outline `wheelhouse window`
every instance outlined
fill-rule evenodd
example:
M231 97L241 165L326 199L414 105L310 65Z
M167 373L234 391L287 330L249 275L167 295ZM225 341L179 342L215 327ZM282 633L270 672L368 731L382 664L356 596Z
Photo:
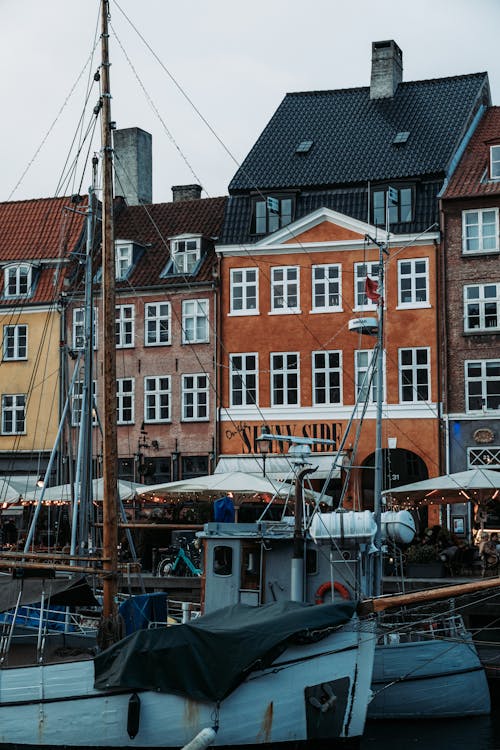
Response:
M479 412L498 411L500 408L500 360L478 360L465 362L465 370L466 410L469 412Z
M182 303L182 341L184 344L205 343L209 341L209 330L208 319L209 301L206 299L195 299L193 300L184 300Z
M379 226L385 226L388 219L389 224L408 222L412 221L412 201L413 191L411 187L396 187L389 186L381 188L377 188L372 191L372 214L373 224Z
M494 332L500 330L500 283L498 284L487 284L471 285L464 287L464 330L467 332Z
M122 378L117 380L117 424L133 424L134 420L134 408L135 382L133 378Z
M290 266L288 267L275 267L271 269L271 311L275 313L287 314L291 314L299 312L299 267Z
M368 277L378 283L379 279L379 263L375 261L371 262L355 263L354 268L355 294L355 309L376 309L376 304L372 300L368 299L365 292L366 288L366 278Z
M428 401L430 397L430 353L428 348L409 348L399 350L399 381L400 403L406 403L424 401Z
M233 568L233 551L231 547L222 545L214 547L213 554L213 574L221 576L228 576L232 574Z
M144 380L144 421L147 423L158 423L169 422L171 419L171 385L170 376L164 376L146 377Z
M241 269L231 269L230 278L230 310L231 314L256 314L258 311L258 268L243 268Z
M312 306L314 312L334 312L341 311L342 307L341 300L341 264L326 264L312 267Z
M169 302L159 302L157 303L146 303L145 308L144 320L145 326L145 346L152 346L169 345L171 342L170 338L171 322L171 308Z
M74 308L73 312L72 339L72 348L75 350L83 349L85 345L85 313L84 308ZM97 334L98 328L97 324L98 318L98 308L94 306L93 313L93 350L97 349Z
M4 293L6 298L21 297L25 297L31 295L32 273L32 267L28 264L19 264L5 267L4 272Z
M27 325L8 325L3 327L3 357L4 361L21 360L27 359L27 333L28 329Z
M480 253L495 252L499 250L498 237L499 232L498 215L498 208L473 210L462 212L462 250L464 254L471 253Z
M271 402L272 406L284 406L299 405L299 353L277 353L271 355Z
M500 179L500 145L494 145L490 147L490 173L491 179Z
M122 280L126 279L133 264L133 244L123 244L115 243L115 275L117 280Z
M254 234L269 234L291 223L293 218L294 204L294 198L290 196L268 196L265 198L258 197L254 202L251 232Z
M133 305L121 305L116 307L116 348L130 348L134 347L134 334L135 312Z
M321 351L312 353L313 361L313 405L323 405L340 404L342 401L341 386L341 351Z
M398 260L398 305L401 307L410 307L427 306L429 301L428 282L428 258L421 259Z
M248 354L230 354L230 402L232 407L257 405L258 356L255 352Z
M25 418L26 398L26 394L6 394L2 396L2 434L6 435L21 434L25 434Z
M201 258L201 236L196 237L190 237L174 238L170 239L171 259L171 265L170 272L174 274L192 274L196 268Z
M204 374L191 374L182 376L182 421L204 421L208 420L209 414L208 403L209 405L209 385L208 376Z

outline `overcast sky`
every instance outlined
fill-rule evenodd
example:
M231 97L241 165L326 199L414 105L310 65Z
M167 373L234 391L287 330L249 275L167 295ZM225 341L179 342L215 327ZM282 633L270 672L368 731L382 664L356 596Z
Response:
M488 71L493 104L500 105L500 63L498 37L500 26L500 0L308 0L181 0L111 0L111 58L112 116L119 128L138 126L153 134L154 202L171 200L171 185L199 182L208 196L225 195L230 179L287 92L369 86L372 41L394 39L403 51L403 80L408 81ZM96 41L99 0L0 0L1 201L53 196L57 192L74 137L79 139L78 122L83 111L85 127L90 119L84 100L89 78L98 67L99 49L90 68L85 66ZM98 99L98 89L94 84L89 99L90 111ZM74 193L75 185L65 182L61 193ZM215 130L216 138L192 105ZM127 20L138 29L151 51Z

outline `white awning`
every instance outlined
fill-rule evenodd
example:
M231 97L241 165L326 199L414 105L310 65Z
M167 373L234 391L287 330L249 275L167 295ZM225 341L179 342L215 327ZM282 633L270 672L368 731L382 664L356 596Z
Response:
M226 455L220 457L214 473L226 473L235 471L263 476L264 470L264 456L246 455ZM265 476L277 481L293 481L293 459L285 455L266 455L265 462ZM313 454L307 457L307 465L316 466L317 470L308 478L324 480L328 477L335 457L330 454ZM337 479L340 475L340 468L336 468L331 477Z

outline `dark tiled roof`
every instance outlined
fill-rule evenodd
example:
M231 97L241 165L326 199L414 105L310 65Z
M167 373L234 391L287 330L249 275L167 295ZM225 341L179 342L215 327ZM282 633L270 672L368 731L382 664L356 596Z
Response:
M490 145L500 145L500 107L490 107L486 112L474 133L443 195L443 199L489 196L500 196L500 180L488 180L489 171Z
M487 72L468 75L399 84L393 99L371 100L369 87L329 91L288 93L229 185L229 192L247 191L257 188L263 190L299 187L330 187L370 181L404 178L420 175L435 175L444 173L479 104L489 104L489 88ZM314 141L311 150L302 154L296 154L297 144L306 139ZM404 131L410 132L405 144L393 145L396 134Z

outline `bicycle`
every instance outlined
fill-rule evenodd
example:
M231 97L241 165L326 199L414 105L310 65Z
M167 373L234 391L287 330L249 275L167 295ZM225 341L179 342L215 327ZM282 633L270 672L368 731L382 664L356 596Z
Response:
M158 565L157 572L157 576L201 576L202 571L199 565L199 544L198 540L189 543L186 537L179 538L179 547L175 546L171 547L166 557L163 558Z

